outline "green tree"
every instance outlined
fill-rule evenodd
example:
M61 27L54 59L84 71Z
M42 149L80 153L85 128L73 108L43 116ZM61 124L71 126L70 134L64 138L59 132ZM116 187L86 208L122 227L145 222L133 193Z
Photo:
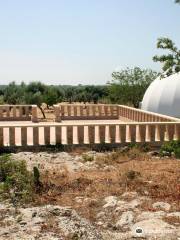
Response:
M25 98L26 104L36 104L39 108L41 111L44 118L46 118L45 114L43 110L42 105L44 99L44 95L47 89L47 87L43 84L40 82L31 82L28 86L27 84Z
M142 99L145 92L150 83L158 76L158 73L154 71L146 69L141 69L138 67L136 67L132 69L128 68L124 70L117 72L113 72L112 75L112 80L109 84L109 94L110 100L114 103L133 105L135 108L139 107L139 104Z
M58 102L58 91L57 87L52 86L48 86L50 87L47 87L47 89L44 94L44 99L43 99L45 103L46 103L48 108L50 107L48 106L52 106Z
M160 49L164 49L169 51L169 53L165 55L164 54L160 56L154 56L153 59L155 62L159 62L163 63L163 68L162 66L163 73L162 75L163 77L168 76L174 73L176 73L180 71L180 50L177 48L172 40L168 38L159 38L157 42L157 48Z

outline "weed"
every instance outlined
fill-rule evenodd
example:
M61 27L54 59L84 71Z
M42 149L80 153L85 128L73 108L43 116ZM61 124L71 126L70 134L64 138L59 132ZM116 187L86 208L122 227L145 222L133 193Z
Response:
M33 195L35 188L34 181L34 177L32 173L28 171L26 165L25 161L16 161L11 159L10 155L5 154L7 155L4 155L0 156L0 188L1 198L9 198L14 205L17 205L17 203L25 203L33 200Z

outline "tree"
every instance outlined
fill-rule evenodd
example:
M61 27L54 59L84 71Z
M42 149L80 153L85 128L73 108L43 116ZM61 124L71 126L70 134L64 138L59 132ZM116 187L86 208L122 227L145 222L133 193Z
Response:
M48 108L50 107L48 106L53 106L54 103L55 105L58 101L58 92L56 87L52 86L48 87L47 88L47 89L44 94L44 99L43 99L45 103L46 103Z
M163 68L162 66L163 73L162 75L163 77L168 76L174 73L176 73L180 71L180 52L171 39L167 38L159 38L157 42L157 48L160 49L164 49L169 51L170 53L165 55L157 56L157 55L153 57L153 59L155 62L159 62L163 63Z
M175 0L175 3L180 3L180 0Z
M44 110L43 112L42 104L44 99L44 95L46 91L47 88L46 85L45 85L40 82L32 82L28 85L27 85L26 89L25 98L26 104L36 104L38 106L42 113L44 118L46 118L45 115Z
M115 103L126 104L132 105L137 108L138 106L139 108L139 104L142 99L145 92L150 83L158 76L158 73L151 70L143 69L138 68L140 67L136 67L132 69L128 68L124 70L117 72L113 72L112 75L112 81L110 82L109 89L109 96L111 101Z

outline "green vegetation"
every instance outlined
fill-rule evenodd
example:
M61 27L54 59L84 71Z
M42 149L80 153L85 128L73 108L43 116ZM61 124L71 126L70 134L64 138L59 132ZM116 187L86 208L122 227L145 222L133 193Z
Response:
M19 203L27 203L32 201L36 190L40 183L40 179L39 181L40 176L39 172L37 168L34 168L34 175L33 173L28 171L26 165L24 161L18 161L12 160L11 156L6 154L7 155L4 155L0 156L0 193L1 199L10 199L10 200L15 206Z
M171 39L167 38L163 37L165 38L159 38L157 42L157 48L160 49L168 50L169 52L169 53L165 55L157 56L157 55L153 57L153 59L155 62L159 62L163 64L163 65L162 69L164 73L162 76L165 77L170 75L174 73L176 73L180 71L180 51L175 45Z
M171 141L167 143L165 143L161 146L160 153L161 156L173 155L174 154L176 158L180 158L180 140L176 141Z
M124 70L122 70L118 72L113 72L112 75L113 80L110 82L109 89L109 94L111 102L115 103L132 105L137 108L138 106L139 108L139 103L142 99L145 92L147 88L150 84L158 75L158 73L151 70L143 69L141 69L137 67L131 69L128 68Z

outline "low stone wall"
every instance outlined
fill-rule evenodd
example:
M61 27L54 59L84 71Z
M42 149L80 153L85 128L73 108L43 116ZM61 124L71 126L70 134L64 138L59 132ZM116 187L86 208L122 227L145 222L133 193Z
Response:
M34 121L37 116L37 112L36 114L37 108L37 106L35 105L0 105L0 121L30 121L30 120Z
M55 118L57 122L61 121L62 120L102 120L115 119L119 119L118 106L119 105L107 104L59 104L61 105L56 105L54 106L55 112Z
M0 146L4 147L7 146L24 146L53 145L59 144L68 145L75 145L82 144L86 145L91 144L102 144L100 143L114 144L141 143L147 143L158 144L165 141L176 140L180 139L180 123L163 122L149 123L135 123L131 122L127 124L126 123L108 124L93 124L95 123L88 124L84 124L80 123L75 125L71 124L52 123L22 124L15 124L12 126L4 126L0 125Z
M55 118L56 122L60 122L62 120L101 120L106 119L104 120L113 119L123 119L127 122L131 121L140 122L173 122L180 121L180 119L168 116L142 110L122 105L112 104L61 104L57 105L54 105L55 114Z

